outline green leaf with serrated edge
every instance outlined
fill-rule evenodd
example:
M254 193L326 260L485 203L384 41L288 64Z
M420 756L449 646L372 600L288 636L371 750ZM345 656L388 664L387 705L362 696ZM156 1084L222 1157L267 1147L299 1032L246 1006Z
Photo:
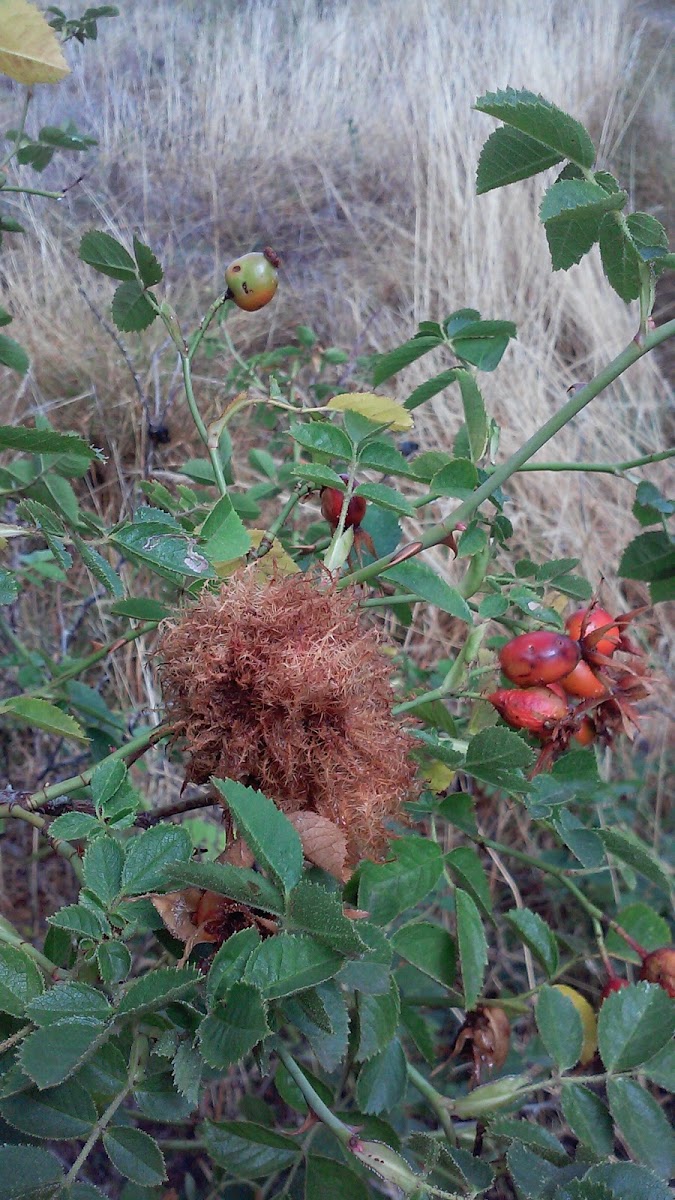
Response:
M648 1079L670 1092L675 1092L675 1042L671 1042L657 1054L642 1064L641 1071Z
M427 1063L433 1067L436 1060L436 1053L433 1035L429 1025L418 1011L411 1006L401 1003L400 1022L404 1030Z
M284 911L284 900L279 891L261 874L250 869L235 867L228 864L208 863L196 863L192 862L167 868L167 882L174 885L199 887L225 895L237 901L276 915L282 915Z
M394 979L390 979L389 991L384 995L368 995L357 992L357 1006L359 1038L354 1058L360 1062L366 1061L385 1047L394 1035L397 1027L400 1010L400 999L398 987Z
M220 498L205 520L200 532L204 552L212 562L222 562L231 561L247 553L251 546L251 539L241 519L234 510L230 497L226 495Z
M119 280L136 280L136 266L132 258L121 244L109 234L97 231L90 231L83 236L80 243L79 252L79 258L101 273Z
M477 195L484 194L491 190L528 178L555 165L562 160L563 155L549 149L539 141L516 129L507 126L496 129L484 144L479 158L476 180Z
M520 1142L514 1142L507 1153L506 1160L519 1200L542 1200L543 1196L551 1193L558 1179L562 1178L561 1169L528 1149Z
M16 372L21 375L25 375L29 368L30 362L28 355L24 348L14 339L4 334L0 334L0 364Z
M0 1195L3 1200L51 1200L55 1193L56 1185L60 1184L64 1178L64 1171L61 1163L55 1156L41 1147L22 1145L0 1145Z
M572 852L585 868L596 868L602 866L605 860L604 847L596 832L590 830L573 814L566 809L562 808L557 817L552 818L552 823L561 840Z
M554 976L558 968L559 959L557 942L555 936L549 927L538 914L528 909L524 908L511 910L505 914L507 921L541 964L549 976Z
M671 1178L675 1161L675 1140L670 1123L658 1102L636 1081L625 1077L611 1078L607 1081L607 1093L610 1111L622 1137L633 1157L667 1181Z
M100 991L83 983L70 981L65 983L56 984L41 995L35 997L28 1006L27 1013L31 1020L38 1026L48 1026L67 1018L87 1018L104 1023L112 1014L113 1010L107 998Z
M307 423L292 423L290 427L290 435L299 445L308 450L320 452L349 462L352 456L352 445L344 431L338 426L327 421L312 421Z
M460 846L447 854L445 860L449 868L457 878L462 887L471 895L477 905L488 918L492 918L492 901L488 882L480 859L476 851L469 847Z
M654 581L649 584L650 601L654 604L671 601L675 598L675 572L668 578Z
M333 1027L327 1010L315 987L297 994L297 1001L303 1011L322 1032L329 1034L333 1033Z
M310 1154L306 1164L304 1200L368 1200L371 1194L366 1184L344 1164L333 1159Z
M18 596L19 592L19 587L18 582L12 573L0 568L0 606L12 604Z
M501 120L507 125L535 139L556 154L586 168L592 167L595 160L595 148L587 131L580 123L544 98L529 91L507 88L493 93L488 93L478 98L474 107L478 110Z
M134 279L123 283L117 288L114 294L111 308L113 320L118 330L126 332L139 332L149 327L156 318L157 314L141 284Z
M38 1029L29 1035L22 1044L20 1062L22 1068L41 1090L61 1083L76 1071L109 1035L109 1029L98 1020L78 1017L64 1019Z
M177 1049L173 1062L173 1076L176 1088L188 1101L194 1109L199 1101L201 1080L203 1071L203 1062L199 1053L187 1042L183 1042Z
M244 971L244 981L259 989L267 999L278 999L317 985L334 976L342 964L342 957L331 949L304 935L279 934L273 938L269 938L253 951Z
M422 838L414 837L405 837L397 840L392 846L393 860L384 864L366 863L361 872L359 880L358 907L367 911L372 921L378 924L386 924L402 912L418 903L436 886L443 872L443 857L439 846Z
M89 814L73 812L64 814L53 821L49 828L50 836L59 840L70 841L80 840L91 836L94 830L100 828L98 820Z
M163 271L156 257L150 248L134 236L133 241L134 256L138 267L138 272L145 287L153 286L161 282L163 277Z
M651 215L641 212L630 213L626 218L626 223L632 239L641 257L646 261L661 257L667 253L668 247L668 235L663 225Z
M405 591L410 592L431 604L467 623L472 624L472 614L466 602L457 590L449 585L428 565L417 560L410 560L380 573L381 577L395 583Z
M373 370L373 384L376 388L383 382L431 350L444 343L441 337L432 335L416 337L387 353L377 356L374 361Z
M349 1029L349 1014L342 992L333 980L318 986L316 991L329 1017L333 1032L328 1034L316 1024L302 1007L297 996L287 1000L283 1003L283 1011L288 1020L306 1037L322 1068L329 1073L335 1070L347 1052Z
M360 1109L365 1113L377 1114L384 1111L389 1111L400 1102L405 1092L407 1077L407 1069L405 1055L398 1039L394 1036L380 1052L372 1057L361 1067L356 1086L356 1099Z
M331 487L343 493L346 489L346 485L337 473L323 464L314 463L310 465L304 464L295 465L290 472L293 478L304 480L320 488Z
M598 835L601 839L607 851L642 874L658 887L669 893L672 885L665 868L651 852L644 842L631 832L612 829L598 830Z
M96 952L96 956L102 981L108 985L125 981L131 969L132 961L130 952L126 946L119 941L106 941L99 945Z
M108 593L115 597L121 597L124 593L124 587L118 573L114 570L105 558L96 550L76 535L73 535L73 542L85 564L94 576L105 588Z
M329 892L324 886L303 879L289 895L287 911L286 927L290 931L310 934L314 938L327 944L343 955L363 953L367 948L359 936L356 925L344 915L341 900L336 892Z
M474 464L467 459L457 458L446 464L434 475L429 485L430 493L435 496L450 496L461 499L469 497L478 485L478 475Z
M93 799L98 810L103 809L108 802L113 798L125 781L127 776L127 769L124 763L117 759L113 759L97 765L93 772L90 785Z
M395 489L383 484L369 483L362 483L356 490L356 494L364 497L381 507L405 516L415 517L416 510L407 498Z
M598 1164L592 1167L584 1177L583 1184L605 1184L611 1192L611 1200L665 1200L672 1200L672 1191L649 1170L629 1162ZM568 1200L568 1196L562 1196L560 1200Z
M243 974L244 969L252 952L261 943L260 935L256 927L250 927L239 931L227 939L216 953L209 971L206 990L208 1007L211 1008Z
M460 387L466 428L472 460L476 462L482 457L486 449L488 436L488 425L484 402L481 392L472 374L465 370L461 369L456 372Z
M627 194L622 192L609 193L596 183L581 179L569 179L556 182L547 190L540 204L539 217L544 224L576 209L586 210L592 209L599 214L609 210L622 208L627 199Z
M192 967L156 969L130 984L120 999L117 1010L119 1016L134 1015L163 1008L170 1002L184 996L192 988L199 978L199 972Z
M145 831L131 840L128 846L122 874L122 890L125 895L138 895L146 892L161 890L167 886L167 868L179 863L187 864L192 852L191 840L186 830L174 825L159 825Z
M606 211L621 208L626 200L626 192L607 197L602 202L563 210L558 216L548 219L545 223L545 230L551 256L553 270L568 269L579 262L598 240L601 222ZM569 184L554 185L554 187L563 187L570 186L578 181L570 181Z
M24 1015L27 1005L36 997L42 994L44 987L43 977L33 960L21 950L11 946L0 944L0 1011L21 1019Z
M640 293L642 278L641 268L642 260L628 230L625 220L620 214L610 213L604 216L599 229L599 244L603 268L608 281L621 298L626 302L637 299Z
M516 327L512 322L499 320L470 323L452 339L452 347L456 355L481 370L492 371L498 366L511 338L516 336Z
M607 1071L625 1071L637 1066L651 1058L665 1046L675 1031L675 1008L664 990L658 986L645 983L632 985L610 994L601 1005L598 1020L598 1040L600 1055Z
M226 801L240 831L261 865L270 872L287 894L299 880L302 873L303 859L302 843L293 825L274 803L260 792L232 780L220 780L213 777L212 782Z
M23 722L55 735L83 741L88 741L87 736L79 724L71 716L47 701L36 698L21 696L11 698L3 702L3 712L14 716Z
M403 958L427 975L448 987L454 985L456 974L456 953L454 941L448 932L440 926L429 922L412 922L401 927L391 939L394 950Z
M235 983L226 996L201 1023L198 1034L202 1057L210 1066L222 1070L236 1063L252 1050L270 1031L266 1018L266 1008L259 990L245 983Z
M83 881L106 907L112 904L120 892L124 859L124 852L119 842L112 836L104 835L99 837L88 846L83 859Z
M148 598L129 598L113 605L110 610L112 614L124 616L143 621L160 621L170 614L170 609L165 605L155 600Z
M543 1157L556 1165L564 1165L569 1163L570 1159L561 1142L545 1127L517 1119L505 1117L499 1117L490 1122L490 1131L495 1137L506 1138L511 1141L519 1141L528 1147L538 1152Z
M119 1042L112 1041L106 1043L98 1049L78 1071L77 1080L89 1092L100 1107L104 1107L125 1088L128 1080L128 1051L126 1056L122 1053Z
M487 944L479 911L471 896L458 887L455 892L456 921L457 925L457 939L465 1006L469 1010L474 1008L482 989L487 963Z
M146 1075L136 1086L133 1093L134 1100L142 1115L152 1121L170 1124L183 1121L189 1116L191 1110L189 1102L176 1091L171 1074L167 1069Z
M413 390L404 402L404 407L412 411L434 396L445 390L459 378L460 368L451 368L433 377ZM410 473L409 467L406 473Z
M612 1122L608 1109L600 1097L589 1089L579 1084L571 1084L561 1089L561 1100L563 1113L566 1120L576 1137L599 1157L606 1157L612 1155L614 1148L614 1134Z
M356 990L369 994L385 994L389 989L393 954L391 942L377 926L360 920L357 933L368 949L359 958L346 961L337 977L339 982L349 990Z
M675 573L675 542L663 531L654 531L638 535L624 551L617 571L620 577L643 580L649 582L669 578Z
M80 457L87 461L102 457L101 453L75 434L64 434L53 431L21 426L0 426L0 449L13 449L30 453L55 453Z
M0 1106L0 1116L19 1131L32 1137L54 1140L86 1139L97 1119L97 1111L89 1094L76 1081L70 1080L57 1087L43 1091L33 1089L20 1095L5 1099Z
M639 901L622 907L616 914L616 921L624 929L642 946L649 952L671 943L671 933L669 923L645 903ZM611 929L607 931L605 940L607 949L611 956L640 965L642 958L616 933Z
M81 904L64 906L54 914L47 918L50 925L69 931L79 937L91 937L97 940L110 932L109 926L103 917Z
M534 761L534 754L520 737L515 733L502 728L489 728L481 731L470 740L463 768L469 774L483 781L508 791L523 792L528 791L530 786L524 775L524 771L530 768Z
M126 1127L116 1127L105 1132L103 1136L103 1145L112 1164L124 1177L144 1186L157 1186L167 1177L163 1155L154 1139L139 1129Z
M222 1122L206 1121L203 1127L204 1140L209 1157L219 1166L224 1168L235 1178L248 1180L271 1176L288 1167L298 1158L302 1148L295 1139L283 1136L268 1128L249 1122L226 1121Z
M538 1029L547 1050L560 1070L567 1070L577 1063L582 1052L583 1030L580 1016L570 998L555 988L544 985L540 991L537 999L536 1016Z
M382 474L393 475L410 476L412 472L408 461L399 450L394 447L390 442L382 440L368 441L359 452L359 467L377 471Z

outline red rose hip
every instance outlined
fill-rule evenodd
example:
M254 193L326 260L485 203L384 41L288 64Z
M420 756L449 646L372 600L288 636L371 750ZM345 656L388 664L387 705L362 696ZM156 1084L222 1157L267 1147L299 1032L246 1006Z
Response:
M344 499L344 495L337 488L325 487L321 489L321 511L324 518L333 529L337 528ZM349 501L345 523L345 528L353 527L358 529L366 514L367 502L365 497L358 495L353 495ZM348 476L341 474L340 478L348 484Z
M571 672L579 662L581 654L579 645L571 637L548 630L540 630L517 636L500 649L499 656L501 669L508 679L523 687L556 682Z
M668 994L671 998L675 998L675 947L662 947L649 953L644 957L639 979L660 985Z
M597 661L595 656L611 657L620 644L621 634L619 627L613 624L613 617L604 609L596 607L594 608L577 610L566 619L565 627L570 637L580 642L583 656L591 662ZM592 635L597 631L608 626L600 638L596 640Z
M536 687L525 689L500 689L487 697L507 723L517 729L524 729L537 736L545 737L555 724L560 721L567 715L568 709L566 701L546 687Z

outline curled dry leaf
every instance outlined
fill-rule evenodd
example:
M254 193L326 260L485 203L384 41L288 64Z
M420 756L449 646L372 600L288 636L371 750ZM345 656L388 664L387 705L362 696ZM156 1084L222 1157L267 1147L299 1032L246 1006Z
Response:
M475 1088L480 1082L482 1069L490 1073L502 1067L508 1055L510 1040L510 1023L506 1012L499 1006L480 1005L477 1009L469 1012L459 1033L452 1051L452 1057L456 1056L466 1049L472 1059L473 1065L471 1077L471 1086Z
M347 839L345 833L332 821L315 813L305 811L288 814L288 818L298 832L302 844L304 857L315 865L328 872L341 882L345 882L350 873L346 864L347 852Z
M235 838L218 857L216 861L220 863L226 863L233 866L247 868L252 867L255 859L246 842L241 838Z

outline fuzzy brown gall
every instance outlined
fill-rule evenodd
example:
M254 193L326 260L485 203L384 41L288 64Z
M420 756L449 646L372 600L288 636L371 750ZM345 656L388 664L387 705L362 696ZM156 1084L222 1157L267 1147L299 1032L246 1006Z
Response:
M262 791L287 813L314 812L334 823L347 837L347 864L354 866L362 857L382 858L388 843L387 821L405 821L403 805L418 794L411 752L416 742L391 713L392 695L387 658L381 653L377 632L362 625L351 591L319 586L303 574L262 581L252 567L236 574L216 593L208 591L179 620L166 626L160 645L162 683L167 714L187 755L186 781L203 785L211 776L234 779Z
M662 947L649 953L644 957L640 974L640 980L646 981L657 984L663 988L671 998L675 998L675 947Z

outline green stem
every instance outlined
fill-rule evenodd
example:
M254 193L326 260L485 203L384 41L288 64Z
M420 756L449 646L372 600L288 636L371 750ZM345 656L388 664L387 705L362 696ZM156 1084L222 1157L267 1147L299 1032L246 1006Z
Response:
M336 1137L345 1147L353 1137L354 1131L341 1121L323 1102L299 1066L288 1052L284 1046L278 1044L276 1051L287 1070L298 1086L309 1106L314 1113Z
M29 811L19 803L0 804L0 819L17 819L29 824L39 832L49 843L54 851L70 863L78 878L82 879L82 868L80 858L76 848L68 843L56 838L51 837L47 828L45 819L34 812Z
M302 483L297 485L274 521L265 533L257 548L252 549L247 556L250 563L265 556L272 548L274 540L278 535L300 500L312 490L311 485Z
M467 662L472 660L477 654L487 626L483 624L471 630L464 644L442 682L437 688L433 689L395 706L392 710L393 715L398 715L404 712L409 711L423 704L443 699L457 687L462 677L464 668Z
M188 347L188 359L193 359L200 345L203 338L216 315L229 298L229 290L218 296L211 305L202 319L198 328L189 340Z
M9 1049L24 1038L31 1032L33 1028L32 1024L29 1023L22 1027L13 1034L0 1043L0 1054L4 1054Z
M0 171L4 169L14 156L20 147L25 127L29 105L33 94L32 89L27 87L18 127L16 137L12 146L5 156L0 162ZM5 188L1 190L9 190Z
M51 978L67 978L69 973L59 968L49 959L30 943L25 940L14 930L6 919L2 918L0 922L0 941L23 951Z
M55 799L88 786L96 767L93 767L77 775L39 790L31 795L24 806L24 810L34 812ZM96 766L118 759L123 759L148 748L168 735L171 731L171 726L163 724L146 731L118 748L99 762Z
M577 392L515 452L442 522L430 528L420 537L415 554L436 545L451 533L459 522L467 520L485 500L523 466L540 449L598 395L645 354L675 334L675 318L647 334L640 342L633 341L586 385ZM338 584L340 588L373 579L387 568L401 551L393 552L343 577Z
M211 445L208 432L200 413L195 399L192 381L190 351L181 351L180 355L183 375L185 393L189 408L199 435L207 450L213 468L217 486L222 496L227 495L227 485L224 474L223 467L218 447Z
M441 1095L425 1077L411 1064L407 1062L407 1071L409 1079L414 1086L425 1098L434 1112L449 1142L453 1145L457 1145L457 1137L448 1107L448 1098Z
M60 191L56 192L15 185L6 185L0 190L4 193L17 193L27 195L31 195L40 196L46 198L59 200L63 198L64 192Z
M551 472L560 471L569 472L573 471L593 473L603 473L615 475L622 475L625 471L666 460L675 456L675 447L666 450L619 463L583 463L561 462L545 462L527 463L520 468L521 472L539 472L544 471Z
M399 593L387 596L377 596L364 599L359 602L359 607L365 609L375 608L407 604L414 604L419 602L419 597L413 593Z
M140 1066L146 1039L137 1036L132 1046L129 1064L127 1082L125 1086L114 1098L95 1123L87 1140L68 1173L64 1181L66 1187L74 1182L80 1170L100 1137L112 1119L115 1113L133 1090L139 1080L140 1072Z

